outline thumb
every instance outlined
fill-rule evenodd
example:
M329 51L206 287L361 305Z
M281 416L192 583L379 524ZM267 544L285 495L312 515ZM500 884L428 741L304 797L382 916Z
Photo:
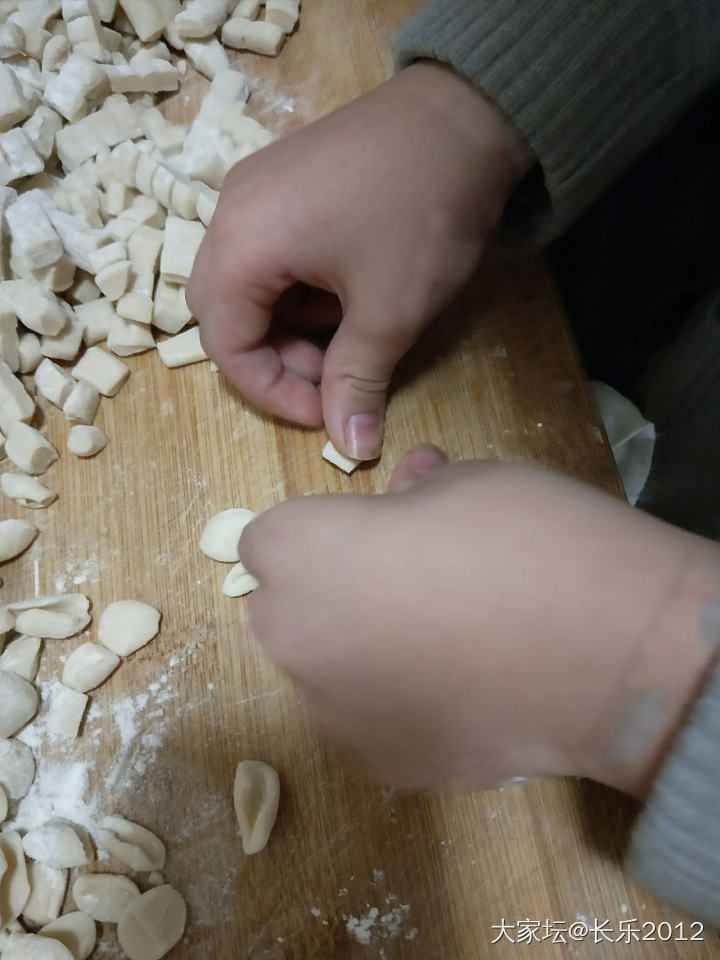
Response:
M396 365L414 341L414 331L398 325L388 332L375 320L372 325L364 324L361 318L351 314L345 317L327 349L322 374L321 393L324 422L333 445L345 455L361 460L374 460L381 454L387 391Z

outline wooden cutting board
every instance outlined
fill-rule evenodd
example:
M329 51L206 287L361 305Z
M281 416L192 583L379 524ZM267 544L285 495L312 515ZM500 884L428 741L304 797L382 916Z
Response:
M37 732L40 774L25 820L56 812L82 820L117 811L156 830L169 848L166 876L189 900L188 935L171 955L174 960L355 960L471 960L488 955L511 958L524 949L536 957L709 957L717 954L718 941L597 945L581 925L598 917L618 937L623 922L649 936L651 923L682 920L631 885L619 866L635 808L621 796L586 782L545 782L467 796L394 794L371 781L352 759L322 736L289 682L266 658L248 629L245 602L219 595L226 568L202 556L196 547L205 519L223 508L240 505L261 511L286 498L310 492L381 492L398 455L419 440L434 441L455 457L536 460L618 493L614 467L551 282L538 260L487 265L464 305L444 317L403 364L392 400L382 461L347 478L319 458L325 435L280 424L250 409L207 364L169 372L154 354L129 359L133 375L116 399L103 401L97 423L111 437L109 447L93 461L79 461L65 453L44 479L61 495L51 509L31 513L2 501L2 516L30 516L42 530L26 555L4 567L0 602L47 592L78 590L90 596L96 616L112 599L139 598L163 610L162 633L94 693L81 740L69 746L42 742L42 715ZM409 0L307 0L300 28L276 62L247 54L233 58L258 82L252 109L280 132L310 120L371 87L392 71L386 36L414 6ZM232 808L233 767L242 758L263 758L281 771L282 799L276 827L266 851L252 858L243 857ZM78 639L47 642L40 676L44 698ZM190 119L207 82L191 75L165 109L174 119ZM68 429L58 411L43 406L39 423L62 451ZM517 922L554 924L545 942L519 947ZM102 957L120 956L112 927L106 927ZM508 931L493 947L503 919Z

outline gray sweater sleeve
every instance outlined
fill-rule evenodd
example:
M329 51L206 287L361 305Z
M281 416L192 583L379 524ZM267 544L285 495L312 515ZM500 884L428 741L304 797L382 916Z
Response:
M423 57L450 64L495 102L533 149L543 173L544 188L531 195L524 187L537 239L546 240L562 231L600 196L635 158L673 124L698 95L720 77L720 0L434 0L407 22L395 37L396 65L401 68Z
M716 665L704 690L695 703L688 721L681 731L652 787L648 800L636 823L628 857L628 867L636 880L664 900L715 927L720 927L720 807L718 800L720 781L720 665Z

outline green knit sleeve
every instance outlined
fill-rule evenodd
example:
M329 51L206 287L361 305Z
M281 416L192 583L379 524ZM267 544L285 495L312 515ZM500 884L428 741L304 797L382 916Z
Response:
M424 57L450 64L493 100L533 149L540 166L539 189L532 191L525 184L525 211L532 214L534 231L544 240L558 234L589 207L646 147L659 138L706 88L720 77L720 0L434 0L402 26L394 41L398 69Z

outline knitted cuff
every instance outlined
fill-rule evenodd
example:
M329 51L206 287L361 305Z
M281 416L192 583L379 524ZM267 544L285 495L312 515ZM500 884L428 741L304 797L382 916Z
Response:
M541 164L545 186L544 209L537 211L545 222L534 224L546 240L560 232L592 204L641 151L657 139L720 74L720 4L715 0L603 0L434 0L406 23L394 39L396 66L400 69L423 57L449 63L494 101L530 145Z
M649 799L636 824L627 860L628 868L637 882L662 899L715 927L720 927L720 806L718 802L720 783L720 664L717 663L703 692L695 704L688 722L680 732L652 788Z

